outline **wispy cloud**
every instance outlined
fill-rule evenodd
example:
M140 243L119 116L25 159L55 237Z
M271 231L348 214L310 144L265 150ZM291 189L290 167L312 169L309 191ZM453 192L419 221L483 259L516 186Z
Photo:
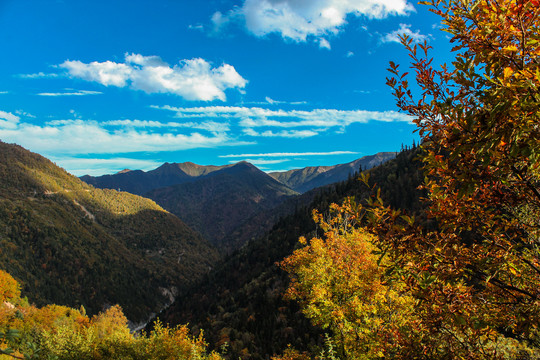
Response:
M295 138L303 138L312 137L320 134L316 131L308 130L283 130L276 132L269 130L261 132L257 132L251 128L246 128L242 130L244 134L249 136L256 137L272 137Z
M320 40L319 38L319 46L322 50L323 49L331 50L331 46L330 42L326 39L325 38L321 38Z
M219 158L240 158L261 157L284 157L307 156L328 156L341 155L358 154L358 152L348 151L333 151L329 152L276 152L272 153L240 154L236 154L220 155Z
M0 91L0 94L4 95L2 94L7 94L10 92L6 91Z
M15 114L16 114L23 117L32 118L36 118L36 116L23 110L19 110L21 109L17 110L16 109Z
M391 42L401 43L400 36L406 35L411 38L414 43L419 43L423 42L432 38L432 34L425 35L421 34L419 30L412 32L410 24L405 24L401 23L399 28L391 32L384 35L381 40L386 43Z
M280 105L284 104L289 105L304 105L308 103L307 101L288 101L276 100L266 96L264 101L259 101L247 102L243 104L265 105Z
M188 28L193 30L204 31L204 26L202 24L198 23L194 25L192 24L188 25Z
M413 122L410 116L394 111L341 110L331 109L315 109L307 111L301 110L273 110L256 107L245 107L217 106L184 108L168 106L151 106L154 108L167 110L175 112L178 118L205 118L238 119L240 126L248 128L263 127L293 128L296 127L309 127L328 128L337 126L341 127L350 125L354 123L367 123L371 121L396 122Z
M380 19L395 15L407 15L414 11L414 7L405 0L317 0L309 1L287 0L276 1L270 0L244 0L243 4L225 13L218 12L214 13L211 19L215 29L218 31L230 23L242 23L250 33L258 37L263 37L271 33L279 34L283 39L296 42L306 42L310 37L323 48L330 48L328 37L338 34L346 25L348 16L365 17L372 19Z
M238 141L225 132L216 132L206 135L188 128L184 134L173 130L154 132L146 128L140 129L133 127L111 127L111 124L79 120L55 120L42 125L19 121L19 117L5 112L0 112L0 140L17 143L34 151L48 155L61 154L105 154L147 152L174 151L198 148L209 148L223 146L250 144L247 142Z
M47 92L43 93L39 93L36 95L43 96L49 96L53 97L62 96L79 96L94 95L98 95L103 94L102 92L98 91L82 90L78 90L78 91L65 92L57 93L53 93Z
M14 76L25 79L29 79L48 78L55 78L60 76L60 74L56 73L48 73L38 72L40 73L24 74L19 74Z
M100 123L104 126L119 126L123 127L146 128L184 128L204 130L214 133L219 133L228 132L230 128L229 124L225 122L208 121L199 123L191 122L186 122L182 123L176 122L165 122L142 120L130 120L124 119L122 120L112 120Z
M129 86L133 89L143 91L147 93L166 93L180 96L187 100L195 100L210 101L218 99L224 101L226 100L225 90L230 89L244 89L247 82L230 64L224 64L218 67L214 67L204 59L198 58L186 60L181 60L178 64L171 67L157 56L145 56L138 54L125 54L125 62L119 63L110 61L85 63L77 60L68 60L57 67L66 70L69 77L82 79L87 81L96 82L106 86L124 87Z
M66 157L51 157L50 160L62 167L69 170L71 174L78 176L87 175L91 175L95 176L110 173L115 173L121 170L125 169L150 170L158 167L161 163L157 161L119 157L106 159L100 158L88 158Z

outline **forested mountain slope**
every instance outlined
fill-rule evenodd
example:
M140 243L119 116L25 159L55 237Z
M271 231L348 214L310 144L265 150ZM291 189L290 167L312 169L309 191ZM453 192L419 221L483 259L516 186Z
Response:
M0 256L0 269L7 271L22 283L24 293L38 305L53 303L74 306L83 305L90 314L96 313L104 307L119 303L123 307L129 319L139 321L160 309L170 300L170 293L191 283L213 266L217 258L216 251L198 234L173 215L165 211L151 200L123 192L96 189L64 171L48 160L21 147L0 142Z
M374 155L366 156L348 163L331 166L317 166L291 170L284 172L273 172L268 174L297 192L304 193L315 188L345 180L360 169L366 170L379 165L395 157L397 153L393 152L381 152Z
M296 194L296 193L247 162L241 162L232 166L223 168L200 178L195 181L154 190L145 195L152 199L169 211L177 215L191 227L199 232L213 244L227 247L223 240L230 233L240 226L244 224L247 219L259 212L272 209L287 198Z
M261 359L282 351L289 343L298 349L307 349L321 342L320 331L313 328L300 312L295 304L283 300L282 296L288 282L287 276L275 263L290 255L298 243L298 238L303 235L309 236L315 234L316 228L311 216L312 209L318 209L324 214L332 202L341 202L345 197L352 196L364 200L370 193L354 176L347 181L322 188L301 196L314 199L308 207L299 205L293 215L282 218L269 233L247 244L222 262L201 282L182 295L161 317L163 321L172 324L189 323L195 331L202 329L211 346L218 348L225 342L229 343L229 355L233 360L239 357ZM424 178L415 159L418 150L402 152L394 159L370 171L371 183L381 187L381 197L393 206L406 208L417 214L421 212L422 206L419 199L423 193L416 189Z
M242 241L226 242L229 234L236 231L245 224L247 220L256 214L273 208L286 199L297 194L297 193L249 163L245 162L222 166L203 166L187 162L185 163L166 163L154 170L146 172L140 171L125 171L117 174L98 177L85 176L80 179L101 188L118 188L153 199L162 207L176 215L213 244L229 249L242 245Z

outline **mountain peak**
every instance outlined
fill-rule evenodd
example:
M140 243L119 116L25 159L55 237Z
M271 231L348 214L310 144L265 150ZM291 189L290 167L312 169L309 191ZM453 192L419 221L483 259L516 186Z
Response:
M244 160L239 162L238 162L233 165L234 166L241 166L246 167L259 169L257 167L252 164Z

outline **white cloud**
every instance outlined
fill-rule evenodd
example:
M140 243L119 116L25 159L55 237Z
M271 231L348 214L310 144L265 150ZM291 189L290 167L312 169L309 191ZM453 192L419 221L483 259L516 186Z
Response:
M29 118L36 118L36 116L34 115L19 109L20 110L16 110L15 113L20 116L23 116Z
M267 97L269 96L265 97L266 102L270 104L276 104L277 102L269 97Z
M20 117L8 112L2 111L0 109L0 131L2 131L2 129L12 129L16 128L18 123L19 123Z
M226 64L213 68L210 63L200 58L181 61L172 67L157 56L145 56L138 54L126 54L124 63L116 63L111 61L84 63L80 61L66 61L58 66L68 71L70 77L96 82L106 86L124 87L129 85L133 89L145 91L147 93L166 93L178 95L187 100L198 100L209 101L218 99L226 101L225 90L235 88L241 90L246 86L247 82L243 77L239 75L233 66Z
M301 110L273 110L256 107L247 107L215 106L184 108L167 106L152 106L155 108L167 110L176 112L177 118L200 118L239 119L239 124L243 127L278 127L283 128L306 127L311 127L328 128L338 126L346 126L356 123L367 123L371 121L396 122L407 122L412 123L412 118L405 114L394 111L339 110L333 109L315 109L307 111Z
M256 137L273 137L296 138L303 138L312 137L318 135L319 133L315 131L309 130L284 130L276 132L269 130L261 132L257 132L251 128L245 128L243 131L245 135Z
M349 58L354 56L354 52L350 51L349 50L346 54L346 57Z
M289 152L262 153L254 154L236 154L220 155L219 158L238 158L261 157L282 157L305 156L328 156L341 155L358 154L358 152L348 151L333 151L329 152L295 152L297 153Z
M223 133L229 131L230 127L228 123L209 121L199 123L191 122L180 123L178 122L165 122L142 120L111 120L100 123L105 126L116 126L141 128L186 128L204 130L214 133Z
M198 123L192 122L178 123L180 122L164 122L144 120L137 120L124 119L120 120L110 120L97 123L103 128L116 127L125 129L129 128L168 129L182 128L189 129L205 130L215 134L228 132L230 129L229 123L221 123L210 121ZM68 120L53 120L46 123L46 125L53 126L58 126L81 125L89 122L79 119L70 119Z
M295 105L303 105L307 104L307 101L286 101L276 100L266 96L265 101L251 102L245 102L244 104L266 105L278 105L282 104Z
M332 129L340 133L344 133L346 128L353 124L365 124L371 121L394 122L405 122L412 123L412 118L405 114L394 111L339 110L333 109L293 110L273 110L255 107L214 106L185 108L174 107L168 106L150 106L153 108L174 111L178 119L216 119L216 121L231 121L236 120L245 135L253 137L269 137L304 138L319 135L327 130ZM288 129L278 131L275 129Z
M89 175L97 176L109 173L115 173L126 168L131 169L143 170L147 171L157 167L162 164L157 161L128 158L111 158L107 159L97 158L56 157L52 157L49 159L63 168L68 169L69 172L76 176Z
M217 11L212 15L211 20L212 23L214 27L214 31L218 31L225 25L230 21L230 17L234 15L233 14L232 11L228 16L224 16L221 12Z
M202 24L198 23L199 24L191 25L193 24L188 25L188 28L192 30L197 30L202 31L204 30L204 26Z
M186 133L179 133L171 131L165 132L152 132L147 129L141 129L130 127L109 127L105 124L94 121L74 120L61 120L51 121L43 125L37 125L30 123L19 123L17 117L11 114L2 112L0 115L8 114L1 124L6 126L0 126L0 137L3 141L17 143L33 151L47 155L62 154L102 154L171 151L234 145L249 144L245 142L240 142L232 138L226 133L222 132L205 135L198 132L190 131Z
M6 91L0 91L0 94L7 94L10 92Z
M69 92L55 93L39 93L36 95L43 96L49 96L53 97L62 96L78 96L93 95L97 95L102 94L104 93L97 91L83 90L80 90L76 91Z
M319 46L322 50L323 49L331 50L331 46L328 40L323 38L322 38L320 39L319 40Z
M242 21L249 32L258 37L262 37L272 33L278 33L283 39L299 42L306 42L310 36L318 40L319 44L329 36L339 33L346 24L346 16L366 17L372 19L381 19L393 15L406 15L415 10L413 6L405 0L245 0L240 7L235 8L224 14L217 12L211 18L217 31L229 22Z
M26 74L22 74L16 75L17 77L25 79L29 79L46 78L55 78L60 76L59 74L55 73L48 73L38 72L40 73Z
M128 80L132 69L127 64L121 64L110 61L100 62L95 61L87 64L77 60L73 61L68 60L58 66L65 69L66 69L71 77L80 78L89 81L97 82L105 86L114 85L112 86L122 87L126 86Z
M410 29L411 25L409 24L405 24L401 23L400 28L390 33L388 33L382 37L382 42L392 42L401 43L400 36L406 35L412 39L414 43L420 43L433 37L430 34L426 35L421 34L419 30L417 30L414 32Z

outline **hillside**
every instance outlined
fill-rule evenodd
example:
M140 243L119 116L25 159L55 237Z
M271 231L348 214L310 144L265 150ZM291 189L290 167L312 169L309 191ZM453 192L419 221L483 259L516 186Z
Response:
M230 166L226 166L200 177L195 181L152 190L145 195L185 221L189 226L198 231L213 244L229 247L223 241L230 233L244 224L246 220L258 213L272 209L279 204L296 193L247 162L241 162Z
M276 223L270 232L248 243L219 264L203 280L181 296L160 318L169 324L189 323L195 332L202 329L211 347L218 348L226 341L230 346L229 356L233 359L240 358L263 359L280 352L289 344L298 349L305 350L322 343L321 331L313 328L303 316L296 304L283 300L283 293L288 283L288 276L275 265L299 246L298 238L304 235L310 238L317 230L311 216L311 210L317 208L324 214L330 203L341 202L346 196L354 196L360 201L370 195L367 190L355 177L346 181L313 191L300 196L297 200L297 208L295 212ZM414 160L418 154L416 150L401 153L395 158L371 170L371 182L380 186L383 199L393 206L405 208L416 214L422 214L422 205L419 200L423 192L416 189L423 179L419 163Z
M381 152L374 155L366 156L348 163L331 166L317 166L291 170L284 172L275 172L269 173L269 175L294 190L300 193L304 193L315 188L345 180L360 169L367 170L379 165L395 157L397 153L393 152Z
M165 211L151 200L123 192L96 189L64 171L48 160L21 147L0 142L0 269L7 271L22 283L23 290L31 302L41 305L51 303L73 306L83 305L89 314L94 314L106 307L117 303L121 305L130 320L143 321L152 312L156 312L171 300L171 295L191 283L213 266L217 258L216 251L197 234L175 216Z

